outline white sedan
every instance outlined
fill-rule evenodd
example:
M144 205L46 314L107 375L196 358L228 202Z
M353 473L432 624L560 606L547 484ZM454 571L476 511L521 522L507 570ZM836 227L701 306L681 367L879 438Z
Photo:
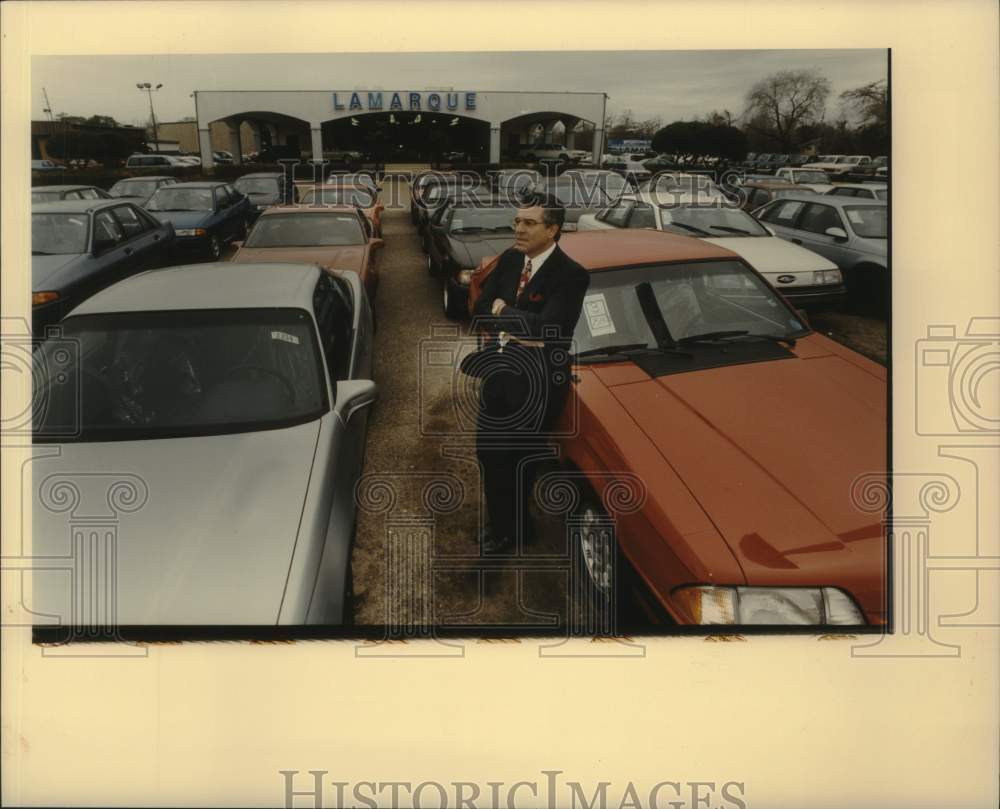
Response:
M618 228L646 228L694 236L731 250L741 256L793 304L817 308L840 305L845 299L846 292L840 270L829 260L807 249L780 238L745 212L715 196L652 192L624 197L595 214L581 215L577 226L579 231Z

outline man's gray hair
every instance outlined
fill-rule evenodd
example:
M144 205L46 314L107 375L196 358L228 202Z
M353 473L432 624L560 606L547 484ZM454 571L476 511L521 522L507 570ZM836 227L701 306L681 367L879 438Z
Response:
M545 225L556 225L560 228L555 237L556 242L560 238L565 219L565 207L561 201L553 195L540 191L530 191L521 195L518 200L519 206L523 208L538 207L543 208L543 221Z

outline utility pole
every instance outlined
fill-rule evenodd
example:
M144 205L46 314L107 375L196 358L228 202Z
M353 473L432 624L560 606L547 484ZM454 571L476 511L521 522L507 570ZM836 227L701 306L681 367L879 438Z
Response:
M47 115L50 122L54 120L50 102L47 93L46 88L42 87L43 95L45 102L45 106L42 111Z

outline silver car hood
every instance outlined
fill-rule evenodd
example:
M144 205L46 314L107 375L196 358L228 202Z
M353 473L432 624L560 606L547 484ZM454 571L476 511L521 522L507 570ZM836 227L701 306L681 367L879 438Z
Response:
M31 607L36 614L56 616L63 625L79 619L80 600L107 605L108 623L120 625L276 625L289 572L320 429L320 420L285 429L218 436L59 445L60 455L36 460L33 465L32 557L47 557L45 570L34 569ZM114 570L114 579L94 578L85 571Z

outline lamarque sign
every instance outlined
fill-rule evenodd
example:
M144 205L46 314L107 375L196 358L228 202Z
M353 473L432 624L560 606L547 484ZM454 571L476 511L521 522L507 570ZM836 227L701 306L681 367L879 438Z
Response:
M334 110L401 111L455 111L460 109L460 102L465 105L461 108L468 111L476 109L476 92L427 92L397 91L393 92L371 91L340 91L332 93L332 98Z

